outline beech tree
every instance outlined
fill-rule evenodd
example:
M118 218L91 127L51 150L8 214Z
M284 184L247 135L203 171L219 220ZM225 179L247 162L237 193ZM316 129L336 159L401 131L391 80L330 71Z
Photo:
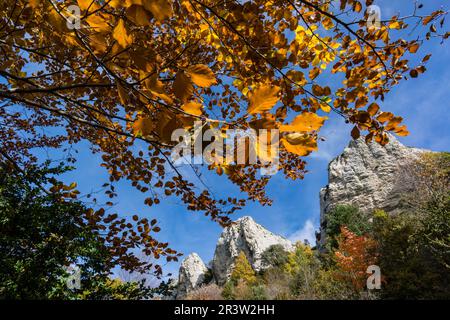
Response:
M450 33L444 31L446 11L427 8L411 0L411 14L392 17L370 25L371 13L367 9L374 1L342 0L338 1L306 0L242 1L196 0L3 0L0 5L0 157L23 169L39 160L33 150L40 147L61 148L83 141L89 142L93 153L102 155L102 166L108 170L107 195L112 198L117 196L113 185L120 180L129 180L133 187L147 195L145 202L148 206L156 205L166 196L178 196L189 210L200 211L222 225L230 224L229 215L244 206L248 200L270 206L271 202L264 190L271 177L260 175L259 169L265 166L264 162L239 164L215 159L207 168L224 176L240 188L245 198L217 197L198 179L192 180L192 175L184 175L170 157L175 142L170 139L174 129L184 128L193 134L194 121L202 121L203 129L211 128L223 134L228 129L278 129L280 133L279 169L288 179L301 179L305 173L305 157L317 148L320 128L326 123L330 112L336 113L352 125L351 136L356 139L364 132L367 141L374 140L383 145L388 143L387 131L401 136L409 134L400 117L383 108L384 96L403 80L417 77L425 71L430 55L419 51L423 42L434 38L447 39ZM265 154L256 146L260 158L272 160L273 154ZM154 241L154 249L147 252L159 258L158 242ZM419 53L418 64L409 62ZM108 216L103 219L120 219Z

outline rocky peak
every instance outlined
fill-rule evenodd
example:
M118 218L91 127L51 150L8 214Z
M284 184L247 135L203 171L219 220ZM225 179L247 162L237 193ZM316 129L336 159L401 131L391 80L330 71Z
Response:
M375 142L366 143L363 138L350 142L341 154L329 163L329 184L320 191L321 226L326 225L326 215L332 208L339 204L347 204L354 205L364 212L369 212L375 209L382 209L388 212L394 212L399 203L399 186L398 173L402 165L417 158L424 150L407 147L402 144L391 135L390 141L386 146L382 146ZM321 242L324 242L325 235L322 227Z
M281 245L288 251L293 250L294 245L288 240L280 236L274 234L255 222L251 217L247 216L239 219L229 227L224 229L217 243L214 256L212 263L212 269L215 280L220 285L224 284L229 279L234 265L234 261L242 250L247 257L254 270L258 271L264 268L261 259L262 253L271 246L277 244Z
M177 299L181 299L185 297L188 293L197 288L203 284L205 280L205 276L208 271L208 269L200 257L197 253L192 253L185 258L181 264L179 271L179 276L177 288Z
M183 260L179 272L179 277L177 289L177 299L183 299L190 292L196 289L204 283L208 272L212 272L213 278L217 284L222 285L228 280L231 275L236 257L243 251L247 257L254 270L258 271L264 268L261 258L264 251L271 246L277 244L281 245L288 251L294 250L294 244L288 240L280 236L274 234L255 222L251 217L247 216L239 219L230 226L224 229L217 243L213 259L210 265L212 270L208 269L201 259L196 253L192 253Z

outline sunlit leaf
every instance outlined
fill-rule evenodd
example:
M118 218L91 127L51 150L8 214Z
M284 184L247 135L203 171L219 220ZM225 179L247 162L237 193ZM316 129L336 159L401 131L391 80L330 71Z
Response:
M214 74L207 65L198 64L196 65L190 66L186 71L190 76L193 83L201 87L209 87L217 82Z
M279 99L278 94L281 88L277 87L272 87L268 85L262 85L256 89L250 94L249 99L248 113L251 114L261 113L268 110L272 109L274 105L278 102Z

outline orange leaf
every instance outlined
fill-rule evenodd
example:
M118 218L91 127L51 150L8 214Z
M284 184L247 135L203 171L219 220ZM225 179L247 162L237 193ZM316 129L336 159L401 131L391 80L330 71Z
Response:
M309 112L305 112L295 117L292 123L288 125L284 125L280 126L280 132L292 131L307 132L314 131L320 129L323 125L325 120L329 118L325 117L321 117L314 113Z
M250 94L249 99L248 113L251 114L261 113L269 110L273 108L273 106L279 101L278 95L280 88L276 86L271 88L269 85L263 85L256 89Z
M132 44L133 40L132 36L128 34L125 25L124 20L120 19L116 27L114 28L113 33L113 37L118 43L121 47L125 48Z
M214 74L207 65L198 64L189 67L186 72L190 75L192 82L198 86L203 87L209 87L217 82Z

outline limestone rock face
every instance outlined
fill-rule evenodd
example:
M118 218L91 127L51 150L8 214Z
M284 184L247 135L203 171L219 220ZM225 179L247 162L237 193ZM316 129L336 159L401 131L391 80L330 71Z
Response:
M243 251L247 257L254 270L258 271L264 268L261 260L261 256L264 251L271 246L276 244L281 245L288 251L295 249L293 243L282 237L274 234L255 222L252 218L247 216L239 219L231 226L224 229L217 243L214 256L212 263L212 271L217 284L222 285L230 278L236 257Z
M196 289L202 285L205 279L205 276L208 270L206 266L202 260L197 253L192 253L185 258L181 264L179 271L179 276L177 288L177 299L181 299L185 297L190 292Z
M390 142L384 147L375 142L367 143L361 138L355 141L351 141L342 154L329 163L329 184L320 191L321 225L323 227L326 223L326 215L333 207L339 204L347 204L354 205L364 212L369 212L375 209L382 209L388 212L394 212L398 208L399 194L402 185L397 174L401 166L417 158L425 150L407 147L402 144L391 135ZM325 235L322 228L321 241L324 242Z

